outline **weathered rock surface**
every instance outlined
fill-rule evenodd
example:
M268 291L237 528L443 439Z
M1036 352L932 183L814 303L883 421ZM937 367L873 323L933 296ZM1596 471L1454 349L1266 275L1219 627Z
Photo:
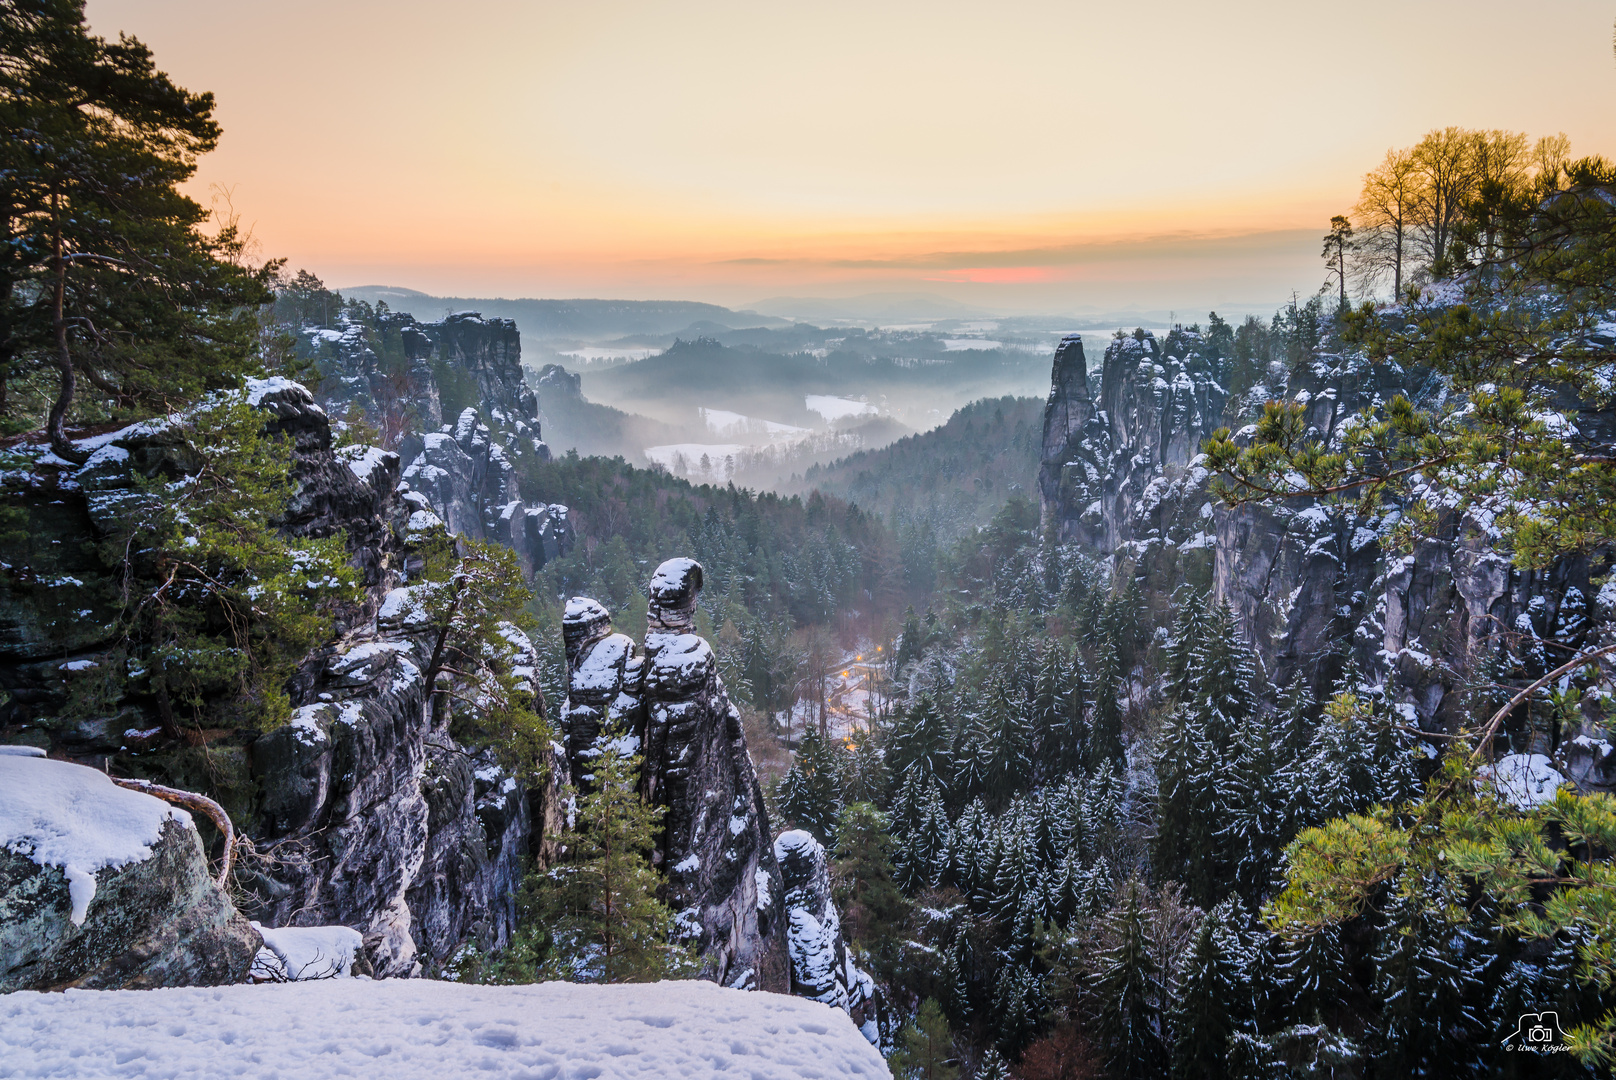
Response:
M832 896L826 849L812 834L802 830L790 830L776 839L773 850L782 875L792 993L822 1002L847 1012L869 1041L876 1046L891 1045L894 1022L872 977L855 964L840 931L840 920Z
M244 979L261 938L213 879L199 836L188 815L152 797L116 787L94 770L62 762L6 755L0 776L10 789L0 796L0 991L141 988L232 983ZM90 833L64 846L63 830L70 823ZM54 774L34 782L31 771Z
M1162 344L1145 331L1114 339L1107 348L1098 389L1089 380L1080 340L1068 337L1056 352L1046 413L1040 490L1043 513L1063 541L1074 542L1138 578L1159 604L1181 581L1207 588L1231 605L1271 685L1282 686L1298 673L1326 693L1350 656L1409 720L1431 730L1450 728L1470 708L1469 691L1489 657L1505 642L1518 657L1579 647L1593 625L1594 581L1608 566L1609 558L1564 560L1547 572L1521 571L1493 548L1486 523L1453 517L1403 557L1387 558L1381 543L1396 517L1358 518L1349 509L1296 500L1277 506L1224 507L1209 495L1198 447L1223 422L1236 426L1270 397L1300 403L1313 433L1330 438L1360 409L1401 392L1418 403L1442 392L1436 380L1395 367L1324 354L1290 371L1275 363L1242 402L1228 402L1197 334L1176 328ZM1616 765L1603 728L1592 721L1561 739L1573 776L1594 787L1616 783ZM1584 432L1608 432L1609 416L1584 411L1576 421Z
M502 543L516 550L529 574L570 549L573 537L565 505L524 503L518 488L516 467L527 459L548 460L551 453L542 440L537 397L523 377L519 334L512 320L482 318L477 312L461 312L434 323L420 323L405 313L381 312L371 324L351 323L343 330L308 329L301 334L302 349L320 370L319 401L341 423L367 423L401 456L407 488L422 493L455 534Z
M7 741L30 741L185 787L208 791L226 805L250 846L237 865L245 911L266 925L346 924L365 934L365 962L378 976L415 974L470 944L496 948L510 936L521 861L560 820L556 787L527 793L486 754L471 756L443 729L434 729L425 707L423 630L402 580L420 567L414 546L445 526L424 495L400 485L399 455L364 445L333 451L330 421L308 390L284 378L251 382L247 400L274 416L270 426L293 439L295 488L282 525L291 536L326 536L343 529L366 587L361 604L338 613L336 639L305 661L289 688L295 709L289 723L265 734L242 733L198 749L162 744L153 702L125 688L114 660L113 611L103 608L117 584L92 547L115 501L129 496L133 475L185 470L188 447L159 421L104 436L82 469L37 454L31 470L5 476L7 503L29 514L31 548L0 575L0 684L11 696L0 708L0 730ZM68 720L70 697L105 673L111 693L104 715ZM533 670L532 645L511 627L515 666Z
M570 695L562 711L563 731L575 776L587 773L586 752L608 722L618 722L635 738L643 756L641 783L648 798L667 808L653 861L668 875L667 901L676 912L679 926L703 957L702 976L727 986L784 991L788 985L780 903L781 891L762 794L747 749L739 715L723 688L710 645L694 632L694 609L702 582L701 565L689 559L673 559L658 567L649 586L650 609L643 655L636 656L632 639L610 632L609 617L597 602L577 597L568 605L565 627Z

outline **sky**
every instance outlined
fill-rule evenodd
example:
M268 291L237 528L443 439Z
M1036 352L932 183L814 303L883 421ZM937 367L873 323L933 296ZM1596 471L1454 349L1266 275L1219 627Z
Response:
M215 92L224 137L191 186L203 203L223 189L264 248L338 286L387 283L441 295L696 299L743 307L764 298L924 291L1006 314L1177 308L1266 309L1322 283L1321 240L1330 216L1352 208L1362 176L1391 149L1445 125L1570 135L1574 153L1616 154L1615 4L1575 0L1362 0L1350 5L1172 0L957 3L820 0L816 4L517 0L320 0L88 0L96 32L139 36L181 86Z

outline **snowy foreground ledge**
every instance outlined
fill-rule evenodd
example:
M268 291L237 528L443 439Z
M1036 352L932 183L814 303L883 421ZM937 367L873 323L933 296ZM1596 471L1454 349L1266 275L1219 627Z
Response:
M529 986L475 986L424 980L329 980L316 982L126 991L19 992L0 996L0 1073L7 1077L302 1077L369 1076L400 1080L445 1080L465 1076L535 1080L593 1078L887 1078L888 1066L843 1012L792 996L724 989L703 981L627 986L589 986L554 983Z

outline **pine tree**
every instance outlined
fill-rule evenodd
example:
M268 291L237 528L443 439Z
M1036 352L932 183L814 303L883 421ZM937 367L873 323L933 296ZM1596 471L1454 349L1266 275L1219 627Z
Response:
M149 48L130 36L113 43L89 33L82 0L7 5L0 27L0 126L12 134L0 148L0 191L6 203L0 262L0 408L8 380L27 369L54 371L58 389L45 426L54 453L80 463L88 456L64 435L82 377L107 407L120 411L166 409L211 390L230 388L258 367L256 306L273 299L268 287L279 262L253 270L242 265L246 240L231 221L211 238L199 230L210 214L180 190L220 138L212 93L190 93L156 68Z
M803 737L792 765L781 785L781 809L788 822L809 832L828 847L834 845L836 824L841 812L840 780L837 759L829 741L811 727Z
M1141 901L1142 887L1135 882L1125 889L1119 905L1107 918L1107 924L1117 943L1099 956L1092 991L1099 1009L1098 1032L1107 1053L1112 1075L1126 1080L1157 1080L1165 1075L1168 1060L1160 1008L1163 973L1159 970L1149 932L1149 915Z
M1248 970L1249 960L1238 930L1239 918L1231 901L1224 901L1206 913L1180 965L1177 990L1168 1019L1173 1036L1172 1071L1175 1080L1219 1080L1227 1074L1227 1049L1229 1037L1252 1018L1252 992Z
M903 1029L899 1036L899 1048L890 1060L895 1080L958 1080L959 1074L952 1037L941 1005L934 998L927 998L922 1004L914 1022Z
M607 743L594 764L594 790L577 798L576 831L556 838L568 846L567 861L549 870L534 922L549 939L539 951L543 959L538 973L544 978L586 982L647 982L688 972L692 964L687 952L668 943L673 914L655 897L664 880L649 862L663 808L646 803L636 788L640 759L620 754L615 740Z

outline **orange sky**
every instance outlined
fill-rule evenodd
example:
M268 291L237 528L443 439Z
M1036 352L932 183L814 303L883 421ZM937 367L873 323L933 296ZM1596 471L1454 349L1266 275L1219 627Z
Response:
M770 295L840 295L897 290L937 292L1003 311L1264 305L1321 281L1318 238L1386 149L1445 124L1570 134L1575 152L1616 154L1616 65L1612 53L1612 5L1581 0L1371 0L1350 6L1265 2L842 3L460 2L89 0L90 21L101 34L135 33L183 86L215 91L226 138L204 165L197 190L224 183L266 249L339 285L396 284L441 294L697 298L740 306Z

